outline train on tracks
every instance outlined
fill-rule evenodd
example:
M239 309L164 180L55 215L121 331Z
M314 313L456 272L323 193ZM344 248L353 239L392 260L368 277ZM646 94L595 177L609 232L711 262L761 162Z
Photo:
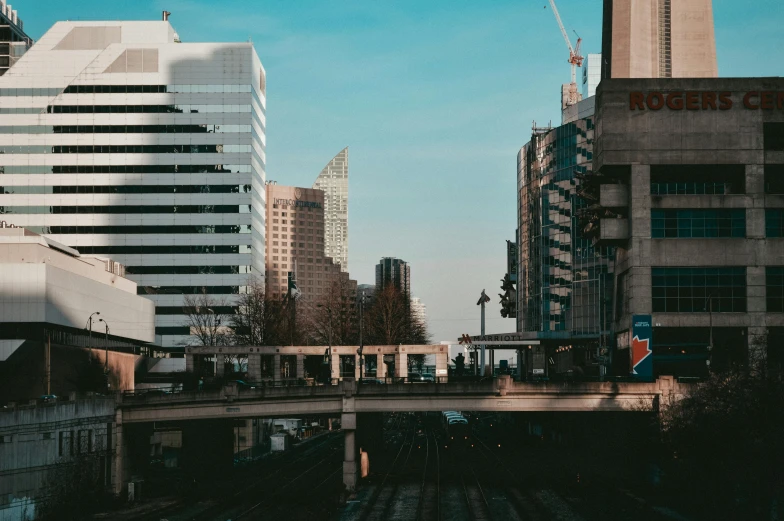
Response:
M459 450L463 450L473 446L472 430L472 426L468 418L456 411L444 411L441 416L441 425L444 435L445 447Z

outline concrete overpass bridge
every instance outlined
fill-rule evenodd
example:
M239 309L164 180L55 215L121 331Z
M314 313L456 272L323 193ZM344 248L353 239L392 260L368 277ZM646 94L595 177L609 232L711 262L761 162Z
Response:
M344 482L349 489L354 489L357 481L357 449L355 439L358 413L419 412L453 410L484 412L527 412L542 411L565 412L618 411L626 412L657 411L683 396L688 386L670 377L663 377L653 382L614 382L536 383L513 382L509 376L483 382L422 383L379 385L358 385L354 380L343 380L336 385L318 386L241 388L234 382L217 391L184 392L160 396L140 395L125 395L120 398L116 413L115 490L120 493L130 474L124 467L128 441L122 433L136 425L175 421L206 420L327 415L340 418L345 437Z

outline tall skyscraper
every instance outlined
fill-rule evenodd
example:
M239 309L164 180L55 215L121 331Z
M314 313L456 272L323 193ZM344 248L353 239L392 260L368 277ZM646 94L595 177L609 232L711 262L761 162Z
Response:
M376 266L376 291L379 292L383 290L384 286L391 284L395 286L402 293L407 296L410 296L410 266L403 260L392 257L384 257L380 261Z
M127 266L126 276L138 283L138 291L156 302L156 331L165 347L175 347L193 341L183 310L184 295L205 293L232 305L254 274L263 280L265 265L265 72L251 43L181 43L168 21L146 22L58 22L0 80L0 111L3 115L0 138L0 209L6 221L45 235L87 254L107 255Z
M304 303L316 302L331 291L333 283L341 279L348 281L348 276L333 259L324 254L325 219L324 192L320 190L285 186L269 183L267 187L267 213L266 286L267 294L274 298L284 297L288 287L288 272L296 272L296 280Z
M324 203L325 217L325 232L324 253L338 263L344 272L348 272L348 147L346 147L331 160L324 168L315 181L313 188L321 190L325 193Z
M11 9L11 6L6 4L5 0L0 0L0 77L29 49L33 42L25 33L22 20L18 18L18 14L16 10Z
M602 68L602 78L647 78L718 77L712 5L712 0L604 0L602 48L603 63Z
M411 300L411 308L412 316L416 318L422 325L427 325L427 316L426 305L417 297L413 297Z

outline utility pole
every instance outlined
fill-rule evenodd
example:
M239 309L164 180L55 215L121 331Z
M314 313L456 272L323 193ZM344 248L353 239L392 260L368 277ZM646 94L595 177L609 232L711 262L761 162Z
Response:
M89 316L88 321L89 341L88 341L90 357L90 363L92 360L92 317L95 315L100 315L100 312L94 312Z
M481 308L481 334L483 338L485 334L485 304L491 300L486 294L484 288L481 293L479 301L477 303ZM485 344L482 344L481 347L480 374L484 377L485 369Z
M47 330L47 341L45 351L46 351L45 364L46 385L47 389L46 391L46 395L51 395L51 335Z
M108 357L109 347L108 340L108 336L109 328L108 323L102 318L98 321L105 323L105 355L104 372L105 386L107 393L110 389L109 378Z
M360 328L359 343L360 345L358 350L360 369L360 381L363 377L363 368L364 364L363 355L364 346L363 339L363 313L365 298L365 292L363 289L362 294L360 301Z

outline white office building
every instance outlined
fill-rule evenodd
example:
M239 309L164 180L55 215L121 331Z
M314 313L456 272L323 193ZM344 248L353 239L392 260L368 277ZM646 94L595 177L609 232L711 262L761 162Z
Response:
M597 87L601 80L602 54L588 54L583 65L582 70L583 74L582 79L582 96L584 100L595 95Z
M325 193L324 202L324 252L326 256L331 258L339 264L343 272L348 272L348 147L346 147L333 158L324 168L315 181L313 188L321 190Z
M184 295L204 293L215 297L216 305L230 306L255 274L263 282L265 263L265 72L251 43L182 43L168 21L152 22L58 22L0 80L0 213L5 221L47 236L87 254L105 255L127 266L127 276L138 284L137 292L156 302L156 331L165 347L178 347L191 340L182 310Z

